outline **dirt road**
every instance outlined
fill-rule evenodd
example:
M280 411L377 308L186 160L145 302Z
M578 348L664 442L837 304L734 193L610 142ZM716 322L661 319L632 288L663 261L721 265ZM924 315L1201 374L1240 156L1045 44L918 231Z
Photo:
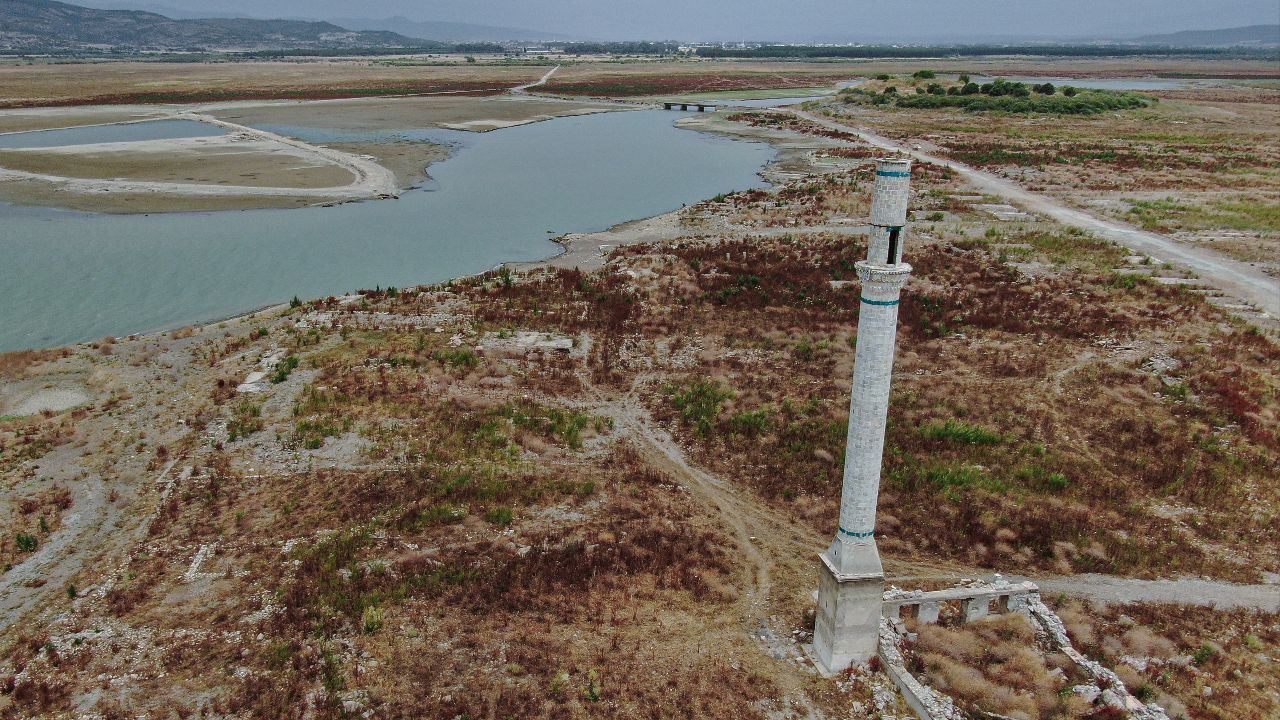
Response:
M349 171L354 179L349 184L330 187L269 187L116 179L79 178L0 168L0 180L31 180L55 183L71 191L82 193L159 193L192 196L250 196L364 199L399 196L399 188L394 172L368 158L329 148L312 145L280 135L217 119L212 116L189 112L174 114L173 119L198 121L224 128L245 137L289 147L299 155L321 164L335 165ZM167 141L144 141L150 147L162 146Z
M1069 207L1055 199L1029 191L1013 182L963 164L907 147L895 141L863 129L839 123L822 116L796 109L782 109L775 112L787 112L830 129L851 133L874 146L897 153L909 155L919 160L950 168L965 178L982 193L999 197L1067 225L1088 230L1139 253L1150 255L1163 261L1185 266L1225 293L1249 302L1275 318L1280 318L1280 282L1247 264L1206 249L1188 246L1166 236L1136 229L1121 222L1099 218L1083 211Z
M62 526L32 555L0 576L0 637L31 613L46 605L49 598L66 592L70 583L97 552L109 547L128 547L134 536L121 528L128 524L126 508L109 500L109 492L100 477L91 477L82 482L70 485L73 496L73 511L64 518ZM171 471L176 462L171 460L159 474L157 481L162 481ZM64 450L60 454L71 454Z
M816 568L816 554L825 544L825 539L756 501L752 492L694 466L687 458L679 443L649 417L633 393L594 409L612 418L619 431L632 439L645 460L654 468L664 471L720 516L748 566L750 576L748 616L760 621L769 614L770 593L774 591L776 573L783 574L793 586L799 575ZM1271 613L1280 612L1280 583L1248 585L1204 579L1145 580L1094 574L1053 577L1002 576L1011 582L1032 581L1047 595L1062 594L1105 602L1127 603L1144 602L1255 609ZM893 569L886 582L909 587L915 579L982 577L990 582L995 576L926 563L905 563L890 559L885 562Z
M562 67L557 65L544 74L539 80L512 88L510 92L513 94L527 94L529 89L543 85L548 82L553 75Z
M1096 574L1083 574L1053 578L1029 578L1018 576L1005 576L1012 582L1031 581L1037 584L1045 595L1063 594L1104 602L1128 603L1142 602L1208 606L1226 609L1237 608L1249 608L1274 613L1280 612L1280 584L1243 585L1218 581L1189 578L1169 580L1143 580Z

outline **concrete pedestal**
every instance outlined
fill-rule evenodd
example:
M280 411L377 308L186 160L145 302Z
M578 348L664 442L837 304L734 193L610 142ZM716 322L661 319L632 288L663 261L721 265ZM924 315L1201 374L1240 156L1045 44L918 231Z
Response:
M965 604L965 622L973 622L987 617L990 613L990 605L991 599L987 597L969 599Z
M865 663L877 654L884 582L883 574L859 575L838 575L831 561L824 552L821 557L814 640L814 653L825 670L832 673L843 671L853 665Z

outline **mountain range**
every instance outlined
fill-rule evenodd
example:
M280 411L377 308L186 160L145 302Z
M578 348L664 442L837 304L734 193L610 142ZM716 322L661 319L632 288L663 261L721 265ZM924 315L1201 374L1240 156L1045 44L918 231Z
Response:
M381 31L392 31L423 39L444 42L556 41L572 41L584 39L545 31L467 23L430 21L420 22L400 16L383 19L359 18L335 18L330 21L336 24L354 30Z
M0 0L0 50L27 51L119 48L131 50L270 50L368 48L402 48L442 49L446 43L521 41L577 41L585 38L532 29L457 22L419 21L406 18L276 19L229 17L210 9L204 17L193 17L193 11L143 0L84 0L98 7L87 7L51 0ZM1214 30L1195 30L1130 38L1114 38L1106 42L1183 47L1242 47L1267 48L1280 46L1280 25L1257 25ZM983 42L1064 42L1046 37L1021 37L1004 39L986 38L953 39L956 44ZM1079 38L1066 42L1092 44L1101 40ZM849 41L831 37L821 42L838 43ZM798 39L774 38L781 41L802 42Z
M1134 39L1132 42L1179 47L1238 47L1242 46L1271 47L1280 46L1280 25L1253 25L1241 27L1215 30L1192 30L1168 34L1148 35Z
M44 50L121 47L149 50L295 49L302 48L387 47L422 47L434 44L389 31L355 31L327 22L230 18L177 19L146 11L89 8L50 0L0 0L0 49L37 51Z

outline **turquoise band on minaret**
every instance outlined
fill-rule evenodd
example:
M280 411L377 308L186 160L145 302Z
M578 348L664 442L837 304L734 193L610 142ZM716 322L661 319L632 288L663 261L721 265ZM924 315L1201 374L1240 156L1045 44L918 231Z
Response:
M898 171L887 171L879 170L876 174L877 176L888 177L910 177L911 173L908 171L904 172Z
M879 300L874 300L862 297L860 299L862 303L877 306L895 306L900 304L900 300L883 301Z
M874 530L865 532L851 532L839 526L838 530L841 535L856 538L868 538L874 536Z

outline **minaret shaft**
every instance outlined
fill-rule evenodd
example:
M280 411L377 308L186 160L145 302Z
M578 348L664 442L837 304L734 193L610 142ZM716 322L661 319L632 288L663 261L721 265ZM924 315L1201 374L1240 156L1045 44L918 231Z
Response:
M877 652L883 589L883 569L874 538L876 515L895 350L898 309L902 289L913 268L902 261L910 177L910 159L878 160L867 260L856 265L861 284L859 320L839 521L835 538L821 557L814 649L818 659L828 670L839 671L870 660Z

